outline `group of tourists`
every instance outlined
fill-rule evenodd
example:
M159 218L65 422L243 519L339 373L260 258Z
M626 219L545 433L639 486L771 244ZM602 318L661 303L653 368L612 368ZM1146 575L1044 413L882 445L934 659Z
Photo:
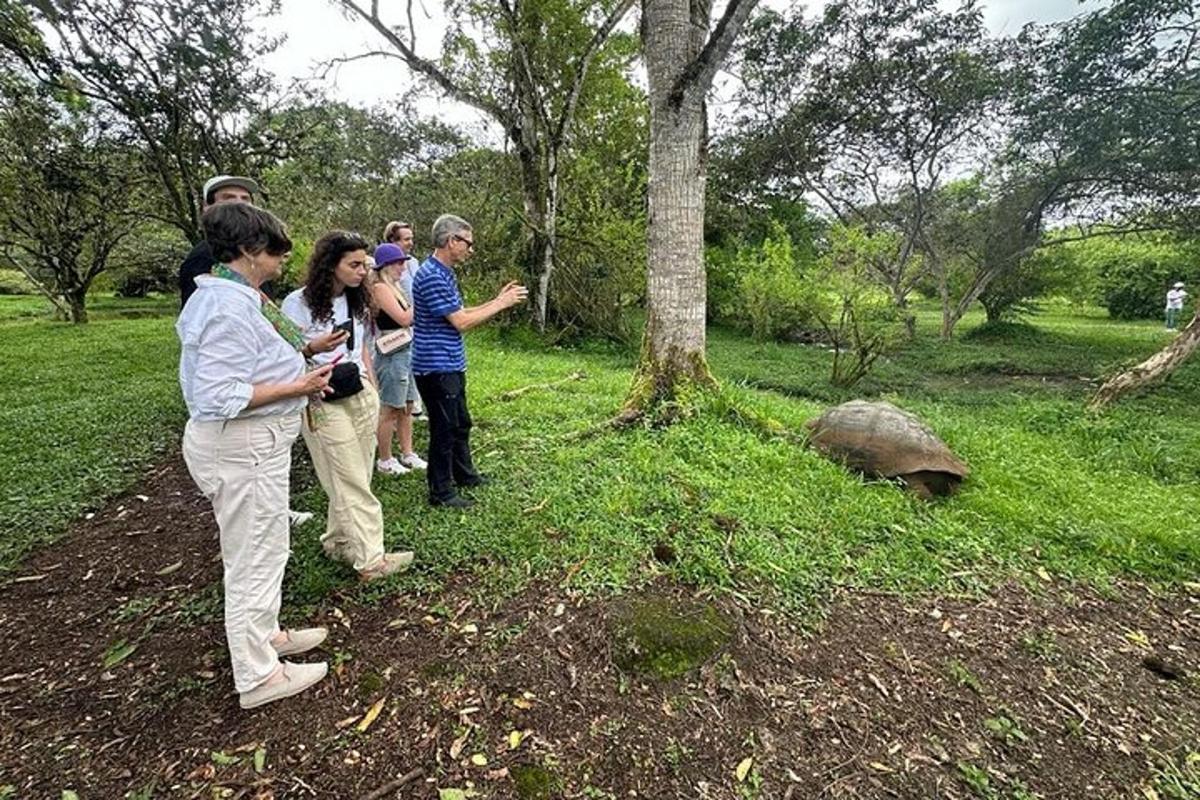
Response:
M291 527L309 515L289 511L290 447L302 437L329 505L321 546L329 558L349 564L365 582L381 579L409 567L413 552L384 550L383 507L371 489L373 471L393 475L425 471L430 505L464 509L474 502L459 491L487 483L472 461L463 333L526 299L526 288L511 282L487 303L465 308L454 273L476 250L472 227L458 216L442 215L432 226L432 253L422 263L413 257L414 235L409 223L389 222L377 247L355 232L331 231L315 242L302 285L276 305L270 297L270 282L278 279L293 245L281 220L252 203L261 190L255 180L219 175L204 186L203 239L180 269L182 310L176 326L182 347L179 378L189 413L182 450L191 476L212 505L219 530L224 573L225 626L236 688L242 708L251 708L302 692L326 676L327 664L280 661L321 645L326 629L280 630L278 619ZM429 449L424 459L413 448L413 416L420 399L429 423Z

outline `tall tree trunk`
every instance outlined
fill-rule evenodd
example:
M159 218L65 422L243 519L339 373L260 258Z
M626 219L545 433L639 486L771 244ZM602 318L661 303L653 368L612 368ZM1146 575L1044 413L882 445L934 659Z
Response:
M76 291L74 290L67 292L64 297L69 307L70 313L70 321L75 324L82 324L88 322L88 316L86 308L86 287L81 290Z
M893 301L901 314L907 338L911 340L916 338L916 319L908 304L907 294L898 284L893 287Z
M548 156L548 170L542 228L544 233L541 264L537 280L537 290L535 300L536 323L539 331L544 333L546 329L550 294L550 285L557 255L557 234L556 229L558 202L558 182L556 154L552 150Z
M677 91L688 65L698 57L707 37L707 14L702 22L692 17L701 3L689 4L688 0L647 0L643 6L642 35L649 87L650 135L648 202L648 252L647 317L640 361L628 405L642 410L674 399L687 386L714 387L715 383L706 363L706 279L703 260L703 235L706 171L706 109L703 91Z
M946 266L939 262L936 266L938 277L938 287L941 304L942 316L940 335L943 342L952 339L954 324L952 306L950 300L949 283Z
M1185 361L1200 345L1200 310L1191 321L1174 339L1158 352L1138 365L1107 380L1089 402L1089 410L1099 411L1127 393L1144 387L1169 375Z

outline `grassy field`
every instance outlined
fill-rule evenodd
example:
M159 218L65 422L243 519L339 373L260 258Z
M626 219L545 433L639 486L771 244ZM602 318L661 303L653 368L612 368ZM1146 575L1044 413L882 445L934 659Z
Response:
M471 335L468 347L477 462L497 480L469 514L427 508L419 476L376 480L386 510L388 543L416 548L421 567L406 582L437 582L453 571L475 572L481 591L504 594L535 576L554 575L585 590L628 589L667 571L685 582L800 607L841 583L896 590L973 591L1016 577L1037 582L1039 573L1075 577L1102 585L1125 576L1166 583L1195 578L1200 555L1196 510L1200 507L1200 364L1188 364L1162 389L1093 419L1081 410L1095 377L1161 347L1165 336L1155 323L1115 323L1096 313L1058 308L1033 322L981 335L971 317L952 344L937 342L933 315L924 316L916 343L884 362L856 393L833 390L827 383L828 353L815 347L755 343L729 330L710 331L710 359L725 388L706 413L661 430L641 429L571 438L614 414L629 383L630 355L598 348L545 350L494 331ZM120 489L178 439L183 415L175 379L176 353L170 315L128 319L129 309L98 309L95 322L81 329L13 315L0 303L6 381L0 459L6 490L0 506L0 564L7 566L105 494ZM887 483L866 483L813 453L736 421L738 408L796 430L828 404L862 394L888 399L921 415L970 463L974 472L958 497L925 505ZM297 537L287 585L293 601L313 602L353 577L321 558L315 536ZM587 378L505 400L505 391L560 379L580 370ZM663 566L650 553L658 542L672 545L677 560ZM294 505L322 510L321 491L309 490Z
M24 553L59 534L69 520L130 485L145 467L175 445L186 417L175 376L179 357L172 328L174 299L136 301L97 297L91 307L93 322L77 327L48 319L48 304L36 297L0 297L0 359L5 377L0 393L0 548L0 571L11 568Z

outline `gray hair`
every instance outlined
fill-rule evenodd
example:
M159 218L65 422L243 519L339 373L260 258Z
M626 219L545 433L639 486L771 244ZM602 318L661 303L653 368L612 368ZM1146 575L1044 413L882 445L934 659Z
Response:
M433 244L434 248L442 248L447 247L451 238L464 232L472 230L470 224L460 217L449 214L445 214L438 217L433 226L432 233Z

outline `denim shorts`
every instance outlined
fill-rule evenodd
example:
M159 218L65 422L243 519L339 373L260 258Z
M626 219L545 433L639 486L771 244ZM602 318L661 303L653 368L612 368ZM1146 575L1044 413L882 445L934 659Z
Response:
M380 400L381 404L393 408L403 408L417 400L417 389L411 373L411 356L412 348L410 344L388 354L382 354L375 347L372 354L376 376L378 380Z

